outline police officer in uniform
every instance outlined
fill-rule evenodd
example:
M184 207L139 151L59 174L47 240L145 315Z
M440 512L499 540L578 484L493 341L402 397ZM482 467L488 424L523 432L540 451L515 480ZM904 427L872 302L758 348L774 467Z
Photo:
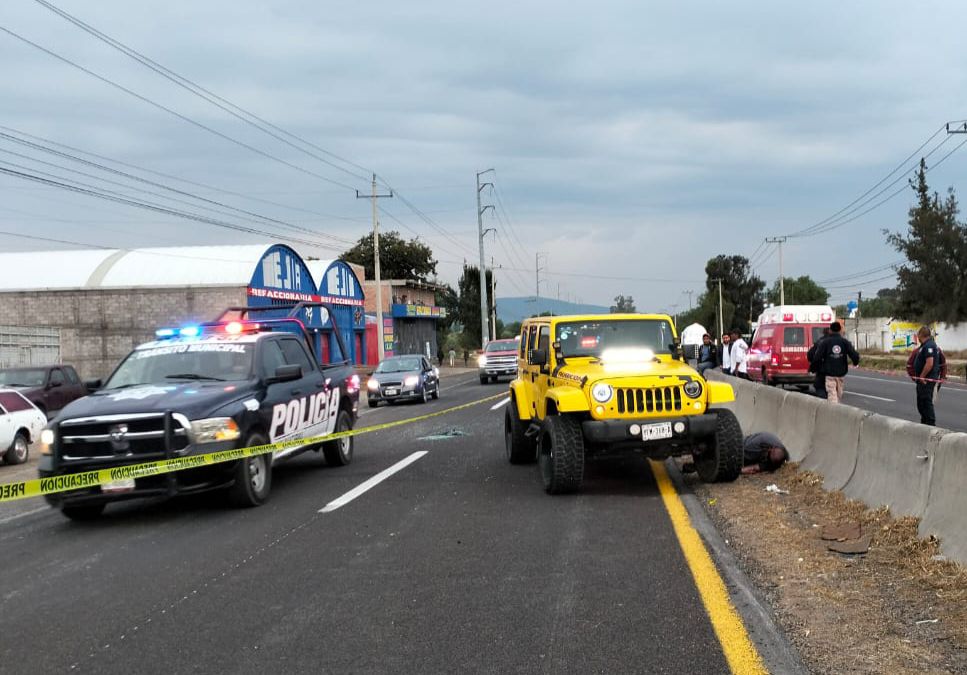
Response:
M940 370L937 344L933 339L929 327L923 325L918 331L917 336L920 346L914 362L914 381L916 385L916 401L922 424L936 426L935 408L933 399Z

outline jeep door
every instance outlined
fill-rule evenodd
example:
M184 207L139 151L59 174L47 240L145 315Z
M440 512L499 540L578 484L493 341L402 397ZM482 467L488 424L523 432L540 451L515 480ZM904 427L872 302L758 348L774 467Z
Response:
M548 386L550 371L550 361L553 356L550 352L550 326L546 324L534 324L529 327L527 338L526 356L522 361L521 371L530 402L530 413L532 418L543 419L546 413L546 393ZM532 364L534 351L542 350L547 357L547 362L544 366Z

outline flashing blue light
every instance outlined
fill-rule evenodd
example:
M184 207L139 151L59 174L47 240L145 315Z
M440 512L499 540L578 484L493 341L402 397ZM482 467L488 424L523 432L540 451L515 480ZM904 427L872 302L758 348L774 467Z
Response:
M184 326L179 331L179 335L182 337L196 337L200 335L201 331L200 326Z
M155 333L156 337L161 338L166 338L175 336L175 330L168 328L158 329Z

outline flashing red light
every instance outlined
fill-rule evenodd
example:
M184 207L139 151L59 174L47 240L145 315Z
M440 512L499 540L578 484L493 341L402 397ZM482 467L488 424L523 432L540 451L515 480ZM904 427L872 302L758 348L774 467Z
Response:
M823 321L832 321L832 318L831 314L827 313L823 313L821 319Z
M231 334L240 334L243 329L242 323L235 321L227 323L225 327L225 332Z
M359 391L360 387L360 379L358 374L354 374L347 379L347 393L355 393Z
M581 348L592 348L598 345L598 341L597 337L582 337L580 342Z
M772 354L771 361L771 365L774 366L778 366L779 364L779 358L777 354Z
M790 313L785 313L787 314L783 314L783 321L786 322L790 322L794 321L794 314Z

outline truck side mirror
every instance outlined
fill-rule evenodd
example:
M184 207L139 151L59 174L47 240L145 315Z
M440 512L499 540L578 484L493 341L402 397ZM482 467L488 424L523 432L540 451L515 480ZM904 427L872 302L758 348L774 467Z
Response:
M280 382L286 382L300 379L303 375L301 366L297 364L278 366L273 377L269 378L269 383Z
M102 379L95 379L93 380L88 380L84 382L86 388L89 393L94 392L101 388L102 384Z

